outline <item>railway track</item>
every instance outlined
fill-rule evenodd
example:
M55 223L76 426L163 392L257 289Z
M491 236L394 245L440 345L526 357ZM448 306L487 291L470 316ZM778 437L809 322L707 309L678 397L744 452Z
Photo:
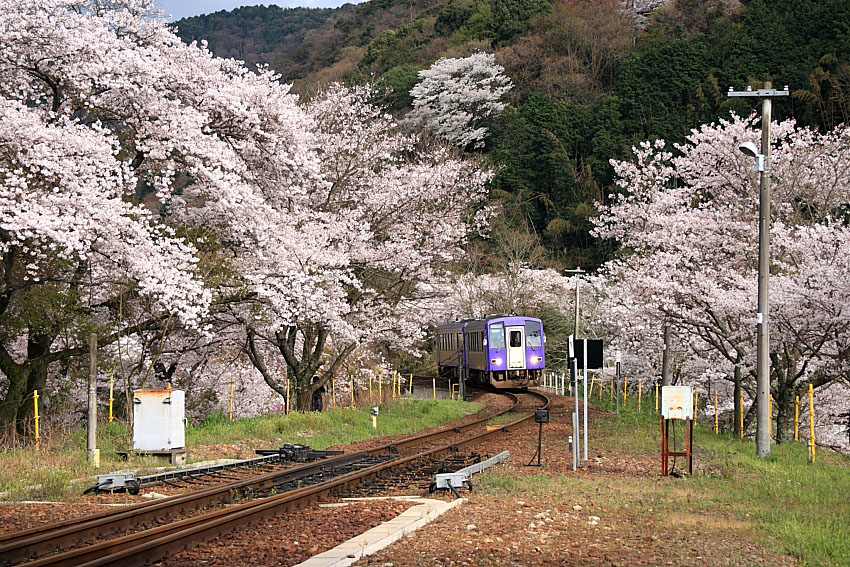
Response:
M504 393L514 398L514 405L508 409L465 424L407 438L370 449L267 473L248 479L207 488L150 502L142 503L0 536L0 566L23 565L27 567L51 567L70 566L93 567L106 565L141 566L183 551L198 541L209 541L235 529L328 497L399 470L416 467L417 462L455 452L515 427L532 418L531 414L498 428L469 434L474 429L484 429L484 424L495 416L528 408L548 407L548 398L536 392L520 394ZM446 444L445 438L467 435ZM539 400L533 404L528 398Z

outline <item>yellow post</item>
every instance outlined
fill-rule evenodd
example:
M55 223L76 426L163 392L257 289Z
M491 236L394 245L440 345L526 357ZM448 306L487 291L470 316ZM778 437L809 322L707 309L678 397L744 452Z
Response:
M370 373L369 378L369 400L371 406L373 403L373 394L372 377Z
M794 440L799 442L799 411L800 407L799 394L795 398L795 435Z
M290 406L290 380L288 376L287 375L286 386L286 391L285 406L284 411L285 415L288 415Z
M40 450L40 442L39 423L40 415L39 417L38 400L39 396L37 390L34 390L33 394L34 400L34 411L35 429L36 451Z
M614 397L615 384L615 380L612 376L611 383L611 387L609 393L609 401L613 401Z
M659 386L657 382L656 381L655 388L655 413L658 414L659 406L659 399L658 395L659 391Z
M719 435L719 423L718 400L718 391L719 390L715 389L715 402L714 406L715 412L715 433Z
M351 407L354 408L355 406L355 397L354 378L352 373L350 381L351 393Z
M638 401L638 411L640 414L641 410L642 388L642 379L639 379Z
M627 404L627 377L623 376L623 407L625 408Z
M335 383L335 376L331 376L331 395L332 400L331 408L336 409Z
M409 378L410 380L408 390L408 394L411 395L413 394L413 374L411 373Z
M743 389L741 389L739 397L739 410L740 430L739 435L743 440L744 434L744 402Z
M235 378L231 377L230 386L229 409L229 421L233 422L233 409L234 387L234 379Z
M392 397L393 401L395 399L396 389L396 372L394 369L393 373L392 384L391 386L392 390Z
M378 385L379 395L379 399L378 403L379 405L383 403L382 389L383 375L382 373L379 377Z
M437 399L436 390L436 378L434 377L432 377L432 383L433 395L433 399L435 400Z
M590 388L588 396L590 398L592 398L593 391L595 380L595 375L592 375L591 377L591 381Z
M114 387L114 377L112 373L110 373L110 381L109 404L109 422L114 422L113 411L113 405L114 399L113 395Z
M698 401L699 399L699 392L698 387L695 387L695 393L694 412L695 419L698 413L699 407Z
M810 431L811 453L812 462L815 462L816 453L815 428L814 406L813 399L813 386L810 382L809 387L810 417Z

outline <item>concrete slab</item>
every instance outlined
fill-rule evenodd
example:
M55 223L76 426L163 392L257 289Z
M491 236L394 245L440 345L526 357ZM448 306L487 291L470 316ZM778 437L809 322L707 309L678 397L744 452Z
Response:
M361 498L345 499L354 501L395 499L417 503L397 517L343 543L332 549L317 555L295 566L296 567L347 567L362 557L372 554L388 546L399 539L432 521L450 509L466 501L466 499L458 499L448 502L440 500L406 496L401 497L371 498Z

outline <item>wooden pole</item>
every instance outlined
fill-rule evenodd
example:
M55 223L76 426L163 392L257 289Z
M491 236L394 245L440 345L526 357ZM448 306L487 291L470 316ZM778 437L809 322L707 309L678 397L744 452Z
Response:
M715 389L715 402L714 406L715 412L715 433L719 435L719 421L718 398L718 391L719 390Z
M331 391L332 405L331 403L332 409L336 409L335 383L335 376L331 376Z
M795 398L795 435L794 440L799 442L799 415L800 405L799 394Z
M815 425L815 418L813 396L813 386L810 382L809 386L810 418L810 433L811 453L811 457L813 464L815 461L816 454Z
M378 403L379 405L383 403L382 389L383 375L382 373L379 377L378 381L379 399Z
M350 378L351 396L351 407L354 408L355 406L355 397L354 380L353 373Z
M232 422L233 420L233 410L234 388L234 378L232 375L230 383L229 411L229 421Z
M740 426L740 438L743 439L744 437L744 406L743 387L740 392L740 401L739 406L740 410L739 414Z
M369 387L369 398L370 406L373 405L373 389L372 380L372 376L370 373L369 378L369 383L368 381Z
M39 421L40 417L39 415L38 400L39 396L37 388L33 393L34 399L34 411L35 429L36 451L40 451L40 442Z
M697 418L699 409L698 402L699 396L699 392L698 387L695 387L695 391L694 412L694 421Z
M114 376L112 372L110 374L110 379L109 402L109 421L110 423L114 421L113 412L113 405L114 399L113 395L114 385Z
M657 382L656 381L655 388L655 411L656 415L658 414L659 406L659 400L658 396L659 390L659 386Z

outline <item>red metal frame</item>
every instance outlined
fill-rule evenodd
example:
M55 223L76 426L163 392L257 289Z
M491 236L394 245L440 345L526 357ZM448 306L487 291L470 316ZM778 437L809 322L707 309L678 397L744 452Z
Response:
M668 467L669 457L686 457L688 468L688 474L692 475L692 467L693 455L692 450L693 428L693 419L685 419L685 440L686 448L684 452L671 452L669 449L669 432L670 422L674 420L661 417L661 424L662 446L661 448L662 460L662 476L667 476L671 472Z

